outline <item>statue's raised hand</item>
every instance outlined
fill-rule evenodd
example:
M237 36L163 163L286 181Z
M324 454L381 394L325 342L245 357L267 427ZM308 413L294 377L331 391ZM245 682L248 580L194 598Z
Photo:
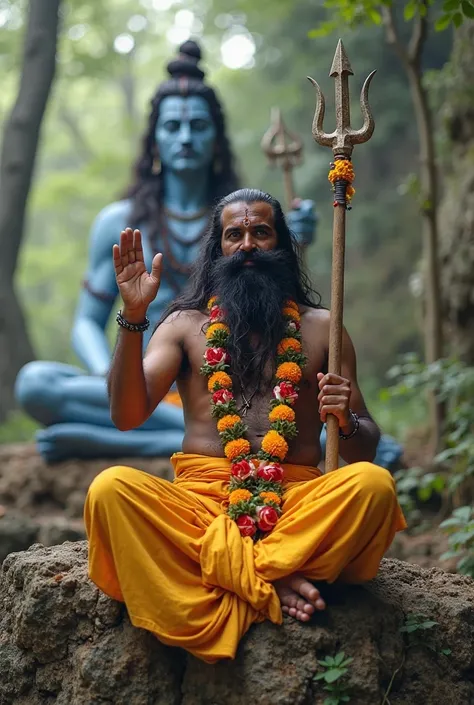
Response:
M154 300L159 289L162 264L162 254L156 254L152 263L152 272L148 274L144 261L141 237L140 231L128 228L120 234L120 245L114 244L113 249L113 259L116 279L124 305L124 311L128 318L133 317L142 320L150 303Z

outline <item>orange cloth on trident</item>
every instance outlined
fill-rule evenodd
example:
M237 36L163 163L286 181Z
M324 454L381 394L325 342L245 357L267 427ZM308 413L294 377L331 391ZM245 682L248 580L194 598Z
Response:
M89 569L91 578L104 593L125 603L133 624L151 631L165 644L182 647L207 662L234 656L240 639L252 623L268 619L277 624L282 622L281 606L272 581L298 571L313 580L360 582L374 578L382 557L397 531L405 528L406 524L396 498L394 482L389 472L369 463L357 463L325 475L315 468L286 464L283 513L275 529L256 544L249 538L242 538L236 524L225 513L230 465L228 459L178 453L171 457L176 477L173 483L127 467L115 467L104 471L93 481L86 500L85 519L89 542Z

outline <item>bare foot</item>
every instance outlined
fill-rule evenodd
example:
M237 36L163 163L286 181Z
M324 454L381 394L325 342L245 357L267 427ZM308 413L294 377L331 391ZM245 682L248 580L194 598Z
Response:
M306 622L310 620L312 614L317 610L323 610L326 606L324 601L321 597L319 592L302 574L294 574L285 578L275 581L274 585L281 602L283 612L301 621Z

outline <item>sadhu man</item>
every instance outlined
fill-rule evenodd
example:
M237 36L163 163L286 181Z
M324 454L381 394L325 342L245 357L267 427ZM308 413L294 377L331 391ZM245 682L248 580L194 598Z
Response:
M151 273L144 267L140 231L125 230L113 250L115 271L124 306L116 318L121 327L109 380L111 415L118 429L129 430L143 424L176 380L183 403L186 428L182 451L171 457L176 477L173 484L130 467L114 467L104 471L92 482L85 507L91 579L110 597L125 602L133 624L151 631L165 644L182 647L207 662L234 657L240 639L252 624L267 619L279 625L283 612L305 623L326 604L312 581L360 583L372 579L396 532L406 527L390 473L372 464L380 432L367 410L357 381L355 352L348 333L344 333L342 375L327 374L329 314L320 304L301 268L297 250L278 202L268 194L246 188L224 197L216 207L187 291L174 302L153 334L143 361L141 335L148 325L146 311L159 290L162 255L155 255ZM350 464L324 476L319 470L321 425L329 413L339 418L341 455Z

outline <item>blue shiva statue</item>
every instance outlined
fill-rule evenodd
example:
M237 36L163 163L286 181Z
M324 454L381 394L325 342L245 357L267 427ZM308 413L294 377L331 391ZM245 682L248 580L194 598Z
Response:
M161 84L151 102L152 107L141 155L136 165L135 180L124 199L107 206L98 216L92 227L88 270L76 312L72 333L72 345L85 369L60 363L41 361L29 363L20 372L16 381L16 397L23 409L45 427L36 435L38 450L48 463L70 458L102 458L170 455L180 449L184 431L184 419L177 392L169 394L144 425L136 430L120 432L110 419L106 380L111 354L105 331L111 315L115 313L118 295L112 259L112 247L125 227L141 227L145 261L149 269L154 254L159 251L164 255L162 282L157 298L149 308L150 334L144 336L145 347L154 327L170 302L184 286L207 224L211 205L222 197L238 188L232 153L226 133L223 111L214 90L204 82L204 72L198 67L202 52L196 43L187 40L180 48L178 56L167 66L170 78ZM290 226L302 243L309 244L314 237L315 221L312 201L304 201L288 215Z

